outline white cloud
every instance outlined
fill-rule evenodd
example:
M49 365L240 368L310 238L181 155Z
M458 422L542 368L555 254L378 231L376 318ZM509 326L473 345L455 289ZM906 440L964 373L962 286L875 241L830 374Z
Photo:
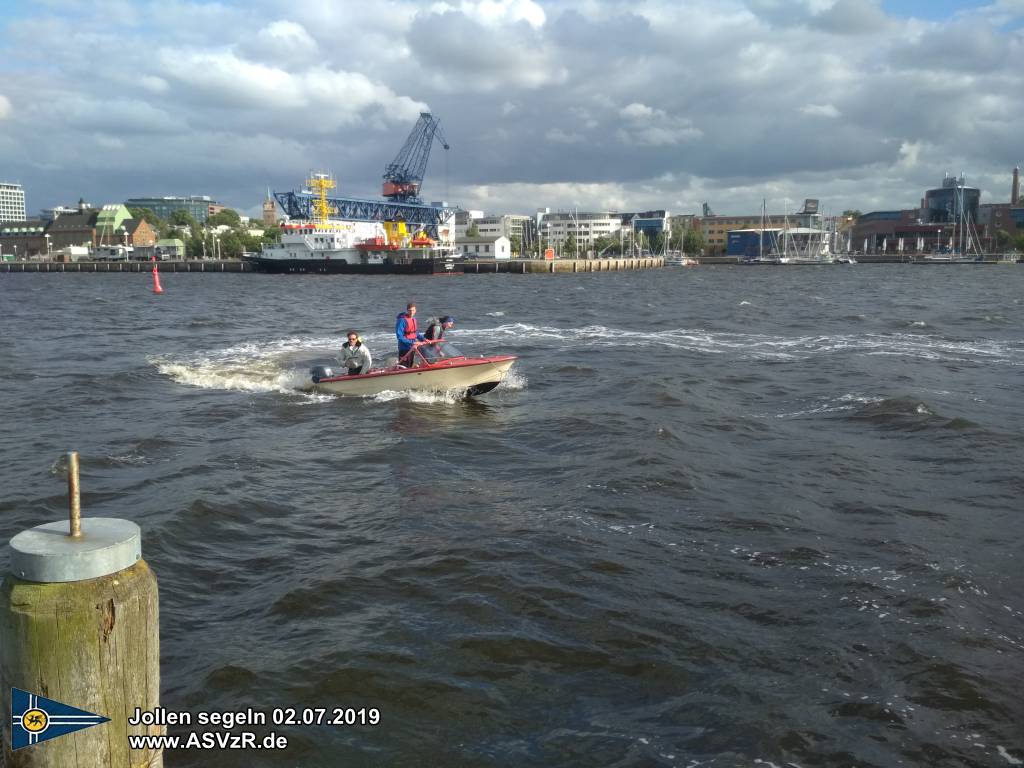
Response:
M245 42L239 47L239 51L248 58L273 62L278 65L300 66L320 59L319 46L303 25L289 20L278 20L260 29L253 39Z
M761 197L817 197L834 209L910 206L948 170L963 171L997 191L1008 187L1007 147L1019 145L1017 118L1024 110L1024 38L1010 17L1021 17L1021 0L995 0L985 8L966 8L942 20L887 16L878 0L639 0L444 0L433 4L410 0L216 0L138 0L132 13L96 14L94 5L76 3L22 4L6 18L4 63L0 61L0 160L9 173L22 178L40 205L74 199L109 200L126 193L205 191L243 207L270 184L295 184L309 167L330 163L345 194L377 195L382 169L399 148L421 109L432 108L453 148L442 159L436 148L425 185L428 196L442 197L442 174L450 167L451 200L496 211L507 205L528 212L537 205L697 210L704 199L721 213L758 209Z
M841 114L837 108L831 104L808 104L800 107L800 112L807 115L830 118L837 118Z
M546 13L539 4L530 0L465 0L459 4L437 3L430 8L436 13L443 13L447 11L457 11L483 24L494 27L504 26L511 23L524 22L535 28L543 26L546 20Z
M634 102L621 109L619 113L622 117L633 120L648 118L652 117L656 112L650 107L641 103Z
M617 136L625 144L654 147L680 144L701 138L703 134L689 119L671 116L661 109L655 109L642 103L634 102L619 111L620 116L626 119L627 125L619 129Z
M159 57L164 76L184 86L183 97L191 99L200 98L211 106L249 108L269 112L291 112L297 121L314 130L330 130L360 122L366 109L376 108L392 120L413 120L427 107L423 103L397 94L387 86L374 82L362 73L332 70L322 65L298 72L290 72L280 68L244 59L228 51L180 51L162 50Z

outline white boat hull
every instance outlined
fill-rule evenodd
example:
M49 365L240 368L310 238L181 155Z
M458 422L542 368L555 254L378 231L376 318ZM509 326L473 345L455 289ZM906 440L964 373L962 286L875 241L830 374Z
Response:
M508 355L484 358L465 358L444 361L432 365L412 368L389 368L360 375L326 378L310 384L312 390L336 395L353 396L372 396L388 391L415 391L419 390L438 391L461 390L473 395L482 393L494 388L503 381L516 358Z

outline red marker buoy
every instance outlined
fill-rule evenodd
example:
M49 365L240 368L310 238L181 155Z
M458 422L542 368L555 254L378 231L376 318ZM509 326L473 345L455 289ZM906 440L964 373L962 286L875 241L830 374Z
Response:
M153 294L162 294L163 290L159 278L156 257L152 257L153 264L153 268L152 272L153 276Z

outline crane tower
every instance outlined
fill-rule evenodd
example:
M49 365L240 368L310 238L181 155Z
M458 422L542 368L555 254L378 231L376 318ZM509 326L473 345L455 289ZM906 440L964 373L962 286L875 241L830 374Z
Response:
M450 148L440 129L439 121L427 112L423 112L395 159L385 168L382 196L396 202L421 203L419 194L434 139L436 139L446 151Z

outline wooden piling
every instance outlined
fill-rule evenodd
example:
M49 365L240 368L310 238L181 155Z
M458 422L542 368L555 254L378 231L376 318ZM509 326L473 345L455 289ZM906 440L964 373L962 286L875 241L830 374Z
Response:
M68 457L70 523L50 523L18 534L11 542L11 571L0 585L0 712L3 732L3 765L9 768L162 768L162 749L131 749L129 735L161 735L164 726L129 726L127 721L137 708L149 712L158 707L160 690L158 593L156 577L141 556L141 535L135 523L108 518L79 518L77 453ZM30 730L21 724L22 711L12 712L12 687L110 720L61 735L38 733L39 741L12 750L14 728L23 745ZM50 718L45 704L39 702L40 717Z

